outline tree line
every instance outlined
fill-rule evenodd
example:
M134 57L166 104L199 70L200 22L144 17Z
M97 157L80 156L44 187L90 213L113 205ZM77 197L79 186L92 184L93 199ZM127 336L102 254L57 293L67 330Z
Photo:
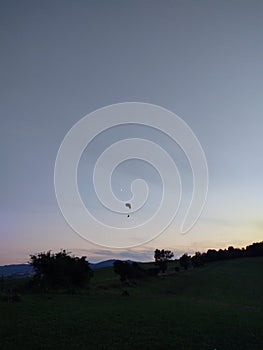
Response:
M63 288L71 289L72 288L81 288L85 287L89 284L90 280L94 273L89 264L85 256L76 257L69 252L63 250L57 253L46 252L33 255L30 256L30 264L34 269L34 275L30 282L32 288L43 290ZM205 253L197 252L192 256L185 253L178 259L180 265L175 267L175 271L179 272L180 268L187 270L190 267L197 268L214 261L232 259L246 257L254 257L263 256L263 242L250 244L245 248L235 248L231 246L226 249L208 249ZM145 268L140 264L136 262L131 263L119 260L115 261L113 267L115 273L120 276L120 281L123 282L157 276L160 273L165 273L170 262L173 261L174 254L171 250L157 249L154 252L155 267Z
M249 257L254 257L263 256L263 242L258 242L247 246L246 248L235 248L232 246L230 246L226 249L221 249L217 250L215 249L209 249L204 253L196 252L195 255L191 257L191 263L194 267L198 267L210 262L222 260L234 259L238 258Z
M220 250L212 249L208 249L207 252L196 252L192 257L186 253L184 254L178 259L180 267L186 270L190 267L200 267L210 262L221 260L225 260L238 258L263 256L263 242L258 242L247 246L246 248L235 248L232 246L230 246L226 249L218 249ZM174 256L173 251L161 249L163 250L156 249L154 253L154 257L155 263L163 273L167 270L168 264ZM178 266L174 270L179 271Z

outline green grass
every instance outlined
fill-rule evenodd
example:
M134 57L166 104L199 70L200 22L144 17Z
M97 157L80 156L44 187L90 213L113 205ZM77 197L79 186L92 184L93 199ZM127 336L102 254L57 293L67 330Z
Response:
M263 258L244 258L212 263L202 268L139 282L128 287L123 287L111 268L103 268L96 271L89 290L76 295L58 294L33 295L23 294L21 303L8 303L0 302L0 349L68 349L169 349L224 350L228 349L249 350L263 349L263 314ZM129 291L130 297L122 297L121 293L124 288Z

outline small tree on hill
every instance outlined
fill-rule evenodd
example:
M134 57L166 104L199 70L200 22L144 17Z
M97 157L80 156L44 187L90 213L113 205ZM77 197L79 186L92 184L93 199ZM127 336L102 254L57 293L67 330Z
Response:
M141 279L145 277L146 275L146 271L142 268L140 266L137 262L133 262L130 264L131 263L124 261L118 260L113 263L114 272L120 276L120 281L123 282L134 279Z
M174 255L172 251L168 250L161 249L163 250L156 249L154 253L155 264L159 266L160 270L164 273L167 269L167 262L171 260L172 259Z
M116 260L113 265L114 269L114 272L120 276L120 281L122 282L126 282L124 281L128 280L131 274L131 268L129 263L127 262L122 261L120 260Z
M45 252L30 256L30 265L33 266L35 273L33 277L33 284L41 288L45 288L49 287L54 288L59 288L82 287L86 285L89 281L93 273L89 266L89 264L84 255L80 258L73 256L69 256L70 253L63 250L57 253L51 253L51 251Z
M186 270L187 270L191 263L191 258L186 252L184 255L179 258L179 262L181 267L182 267Z
M200 252L196 252L194 256L191 257L191 262L193 267L200 267L204 265L204 260L202 254Z

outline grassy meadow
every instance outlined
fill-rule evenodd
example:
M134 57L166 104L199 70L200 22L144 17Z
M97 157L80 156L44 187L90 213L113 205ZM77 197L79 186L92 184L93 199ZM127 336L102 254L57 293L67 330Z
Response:
M177 273L172 273L174 265L170 266L167 274L156 278L149 278L124 287L111 267L97 269L90 283L89 289L75 294L57 293L36 294L22 293L20 303L0 301L0 350L27 349L117 349L121 350L132 349L221 350L231 349L244 350L263 350L263 258L257 258L245 258L214 262L203 267ZM10 286L26 282L21 280L6 280L5 283ZM122 296L123 290L127 290L130 296ZM152 264L143 264L145 269Z

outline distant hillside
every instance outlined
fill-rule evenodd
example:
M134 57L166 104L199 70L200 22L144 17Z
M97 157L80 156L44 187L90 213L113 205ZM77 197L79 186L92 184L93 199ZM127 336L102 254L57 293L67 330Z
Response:
M29 276L33 274L33 268L28 264L11 264L13 265L8 265L0 266L0 276L2 276L7 277L5 276L14 277L22 277ZM107 260L96 263L90 263L90 268L95 269L112 266L117 259L109 259L111 260ZM133 262L130 260L124 260L130 263Z
M33 271L33 268L28 264L12 264L14 265L10 265L0 266L0 276L10 276L17 277L22 276L20 277L28 276L32 275Z
M118 260L121 260L119 259L108 259L110 260L101 261L103 262L94 263L90 263L90 267L93 269L101 268L106 267L113 266L114 262ZM126 262L132 263L134 261L128 260L122 260Z

